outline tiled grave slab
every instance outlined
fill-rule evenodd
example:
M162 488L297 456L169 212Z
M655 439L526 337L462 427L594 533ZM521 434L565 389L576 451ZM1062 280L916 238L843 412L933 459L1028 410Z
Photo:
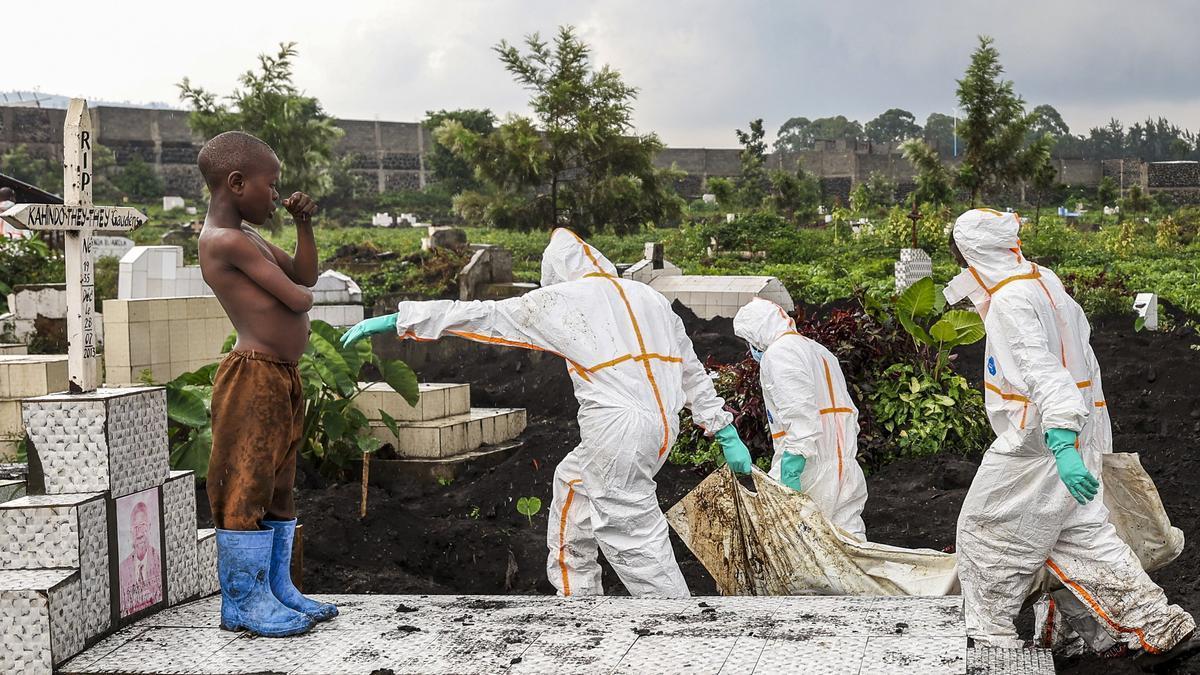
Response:
M7 502L25 496L26 492L26 484L24 479L0 479L0 503Z
M52 667L73 656L83 648L85 640L83 618L79 611L81 601L79 575L75 569L45 569L41 570L0 570L0 673L49 673Z
M115 498L160 485L169 478L165 389L160 387L136 387L124 389L101 389L83 395L55 394L27 399L23 402L23 421L29 439L30 469L29 489L30 493L61 494L108 491Z
M987 673L991 675L1037 675L1054 672L1054 664L1051 651L1043 649L1016 649L968 648L966 657L968 673Z
M81 620L82 640L89 640L107 630L111 622L111 605L109 567L109 539L107 533L107 502L102 494L83 494L27 496L0 504L0 569L17 570L35 570L56 568L80 571L77 590L82 602L71 611Z
M219 582L217 574L217 557L215 533L215 529L205 529L197 531L197 593L201 596L211 595L219 591Z
M192 471L172 471L169 479L162 487L166 547L168 603L174 605L198 594L198 541L196 525L195 478Z
M967 650L958 598L859 598L839 597L639 599L616 597L567 599L544 596L392 596L337 595L316 597L340 604L342 615L303 636L281 640L255 639L218 630L219 597L206 598L150 616L70 661L62 673L274 673L313 674L368 673L386 668L396 673L878 673L1033 674L1054 673L1048 653L1019 650Z
M873 636L868 639L859 675L882 675L898 673L920 673L924 675L956 675L966 672L966 640L959 637L935 637Z

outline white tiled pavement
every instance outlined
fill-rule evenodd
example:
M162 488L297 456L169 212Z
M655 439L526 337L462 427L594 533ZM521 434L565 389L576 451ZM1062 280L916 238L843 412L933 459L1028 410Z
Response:
M339 604L342 615L305 635L286 639L261 639L218 629L219 597L210 597L158 613L112 635L62 666L61 673L287 673L304 674L373 673L803 673L1040 674L1054 672L1052 658L1042 650L968 650L959 598L697 597L681 601L611 597L564 599L545 596L441 596L335 595L316 597Z

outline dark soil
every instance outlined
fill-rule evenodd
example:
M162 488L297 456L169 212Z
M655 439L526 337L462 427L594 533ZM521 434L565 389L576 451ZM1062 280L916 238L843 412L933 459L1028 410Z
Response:
M517 406L529 408L530 422L520 450L493 469L471 469L447 486L431 483L396 492L372 487L368 518L358 519L359 484L355 482L299 491L298 505L305 528L305 586L312 592L419 593L552 593L546 577L546 529L554 466L578 441L575 398L561 360L520 350L502 349L449 340L420 344L390 340L375 347L391 357L405 358L425 381L469 382L475 406ZM1134 333L1132 320L1123 317L1096 322L1092 342L1104 372L1104 386L1114 425L1115 450L1140 452L1143 465L1155 481L1174 525L1182 529L1188 541L1200 541L1199 464L1194 448L1200 433L1200 353L1189 348L1200 340L1190 328L1167 333ZM943 549L954 545L956 518L979 461L979 457L938 456L892 463L868 476L869 498L864 516L870 540L899 546ZM1200 552L1191 544L1174 563L1151 574L1173 602L1200 613ZM687 315L686 322L701 360L735 361L745 355L744 344L732 336L730 320L701 321ZM668 464L658 475L660 505L665 511L706 476L706 472ZM694 594L716 594L712 580L686 548L673 537L680 565ZM1137 672L1130 662L1089 659L1059 663L1060 673ZM982 343L963 350L955 365L978 386L982 365ZM544 505L531 524L514 509L517 498L537 495ZM610 593L625 593L615 575L605 565L605 584ZM1169 672L1200 672L1200 657ZM1028 633L1031 622L1026 615L1020 623Z

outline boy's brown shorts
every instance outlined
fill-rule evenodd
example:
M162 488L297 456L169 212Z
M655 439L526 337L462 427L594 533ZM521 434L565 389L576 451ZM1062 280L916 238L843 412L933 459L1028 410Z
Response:
M261 520L286 520L295 518L293 492L297 455L303 441L305 402L297 364L252 351L233 351L222 360L214 380L211 406L213 442L207 481L207 490L215 527L230 530L258 530Z

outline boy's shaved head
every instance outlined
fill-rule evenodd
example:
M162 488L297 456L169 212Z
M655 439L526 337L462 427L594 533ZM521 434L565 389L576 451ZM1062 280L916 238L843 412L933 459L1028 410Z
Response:
M239 131L228 131L215 136L204 145L198 154L197 163L207 185L212 191L226 179L231 172L238 171L247 173L252 169L262 168L267 159L278 161L274 152L268 144L253 135Z

